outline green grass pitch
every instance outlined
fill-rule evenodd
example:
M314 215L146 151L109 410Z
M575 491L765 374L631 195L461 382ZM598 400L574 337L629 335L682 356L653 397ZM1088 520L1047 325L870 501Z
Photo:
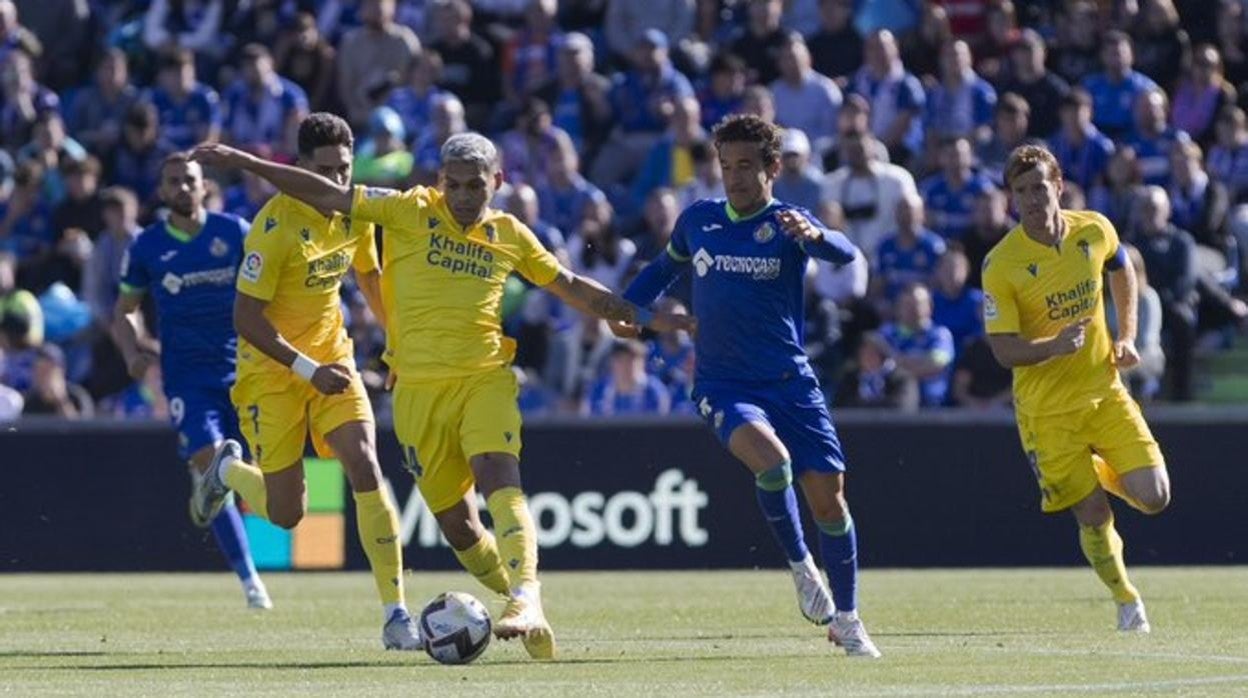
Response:
M867 570L860 581L863 616L885 656L881 661L850 660L829 646L821 630L800 620L788 576L782 571L578 573L545 574L546 607L560 641L560 662L532 663L518 643L495 642L475 665L441 667L424 655L381 651L380 616L369 575L360 574L269 574L266 579L277 608L268 613L246 611L235 581L228 575L0 575L0 692L11 695L172 696L241 695L516 696L857 695L880 696L990 695L1248 695L1248 568L1216 568L1137 568L1133 576L1145 595L1154 629L1152 636L1122 636L1114 630L1115 608L1090 570ZM486 597L465 574L409 572L407 584L412 609L442 590L463 590Z

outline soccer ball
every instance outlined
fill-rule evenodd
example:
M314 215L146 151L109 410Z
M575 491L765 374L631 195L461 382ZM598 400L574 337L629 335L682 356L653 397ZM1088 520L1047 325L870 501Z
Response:
M427 653L435 660L444 664L466 664L472 662L483 653L490 643L492 632L492 621L487 608L477 599L469 594L461 592L445 592L432 599L421 611L419 620L422 639Z

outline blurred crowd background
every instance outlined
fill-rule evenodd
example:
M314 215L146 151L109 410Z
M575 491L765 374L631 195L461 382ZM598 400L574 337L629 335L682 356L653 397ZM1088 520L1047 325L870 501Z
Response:
M356 181L395 188L435 183L440 144L453 133L478 129L500 145L508 183L494 204L522 218L568 267L621 291L640 267L663 250L680 210L697 198L722 196L717 160L707 134L725 114L751 112L787 127L776 197L803 206L856 241L863 256L843 269L811 264L804 341L833 405L908 410L954 407L1008 411L1011 375L994 362L983 336L979 266L986 253L1014 224L1000 177L1010 149L1032 138L1049 144L1064 168L1066 206L1099 210L1116 225L1140 277L1140 366L1125 377L1140 401L1235 400L1225 389L1248 374L1237 348L1247 315L1242 272L1248 259L1248 3L1243 0L1036 0L0 0L0 421L24 414L167 419L157 367L137 383L128 376L109 335L122 254L134 237L164 214L156 189L161 159L204 140L220 140L278 160L292 161L298 122L312 110L338 112L356 129ZM504 327L520 342L516 365L525 414L627 415L690 412L691 340L681 333L617 342L606 328L513 279L504 304ZM389 410L378 361L384 338L357 289L346 285L341 301L358 360L382 416ZM250 219L273 192L262 180L212 179L208 207ZM663 302L688 304L687 282Z

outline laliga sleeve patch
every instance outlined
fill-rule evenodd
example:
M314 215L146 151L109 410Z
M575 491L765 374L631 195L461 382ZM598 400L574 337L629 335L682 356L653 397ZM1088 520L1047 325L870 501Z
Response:
M985 293L983 306L985 319L989 321L997 319L998 315L998 311L997 304L994 297L991 293Z
M263 258L261 254L255 250L246 255L240 269L240 276L247 281L254 283L258 283L263 269Z

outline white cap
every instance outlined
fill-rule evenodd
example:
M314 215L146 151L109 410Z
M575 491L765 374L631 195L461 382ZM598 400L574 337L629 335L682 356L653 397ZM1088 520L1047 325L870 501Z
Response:
M809 155L811 151L811 147L808 139L805 133L799 129L791 128L786 129L782 138L781 151L782 155L788 154Z

